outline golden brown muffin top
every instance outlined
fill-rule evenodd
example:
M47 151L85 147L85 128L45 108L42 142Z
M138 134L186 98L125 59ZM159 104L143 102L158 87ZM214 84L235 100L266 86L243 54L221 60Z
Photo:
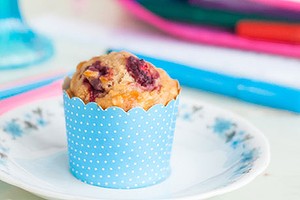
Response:
M151 64L127 52L121 51L123 52L112 52L108 54L95 57L87 61L79 63L70 83L70 87L67 91L70 97L78 97L86 103L91 102L95 102L104 109L112 106L116 106L122 108L127 111L135 107L141 107L147 110L155 104L161 104L166 105L171 100L176 98L180 90L178 82L170 78L164 70L155 67Z

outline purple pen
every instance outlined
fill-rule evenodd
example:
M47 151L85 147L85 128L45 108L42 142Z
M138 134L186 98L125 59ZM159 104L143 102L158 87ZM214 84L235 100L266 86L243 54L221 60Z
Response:
M288 18L292 20L300 20L300 13L297 11L295 11L274 7L270 5L263 4L245 0L241 1L242 0L229 0L231 1L225 0L188 0L189 4L197 6L204 8L220 10L227 10L235 12L248 13L254 13L263 15L268 16L276 16L281 17Z

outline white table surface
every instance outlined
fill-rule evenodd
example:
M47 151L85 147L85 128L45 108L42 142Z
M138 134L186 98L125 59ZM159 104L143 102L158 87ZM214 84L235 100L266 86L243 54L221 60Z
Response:
M191 93L198 98L214 104L219 107L225 108L242 116L253 124L263 132L269 140L271 147L271 162L266 172L244 187L238 190L217 197L211 198L217 200L249 200L251 199L264 200L268 199L273 200L295 200L300 199L300 115L247 103L230 98L218 95L196 90L184 88L186 92ZM62 1L56 0L39 1L31 0L23 0L21 3L24 15L29 22L45 14L50 13L64 18L97 24L101 24L102 27L114 28L115 27L124 27L134 30L141 30L158 35L163 34L158 31L136 20L130 16L117 5L115 1L107 0L92 0L88 1L80 0L66 0ZM54 59L39 66L31 67L24 70L19 70L1 73L0 83L8 82L20 78L24 75L43 73L49 70L50 66L54 66L52 69L54 72L60 65L64 70L73 69L77 62L92 55L97 47L92 47L90 51L80 51L70 48L70 44L59 39L55 39L57 52ZM0 181L0 199L21 200L33 200L41 198L23 190ZM77 1L82 3L82 8L76 7L73 3ZM230 50L222 49L222 51L232 51ZM99 51L104 49L99 46ZM68 52L64 51L68 48Z

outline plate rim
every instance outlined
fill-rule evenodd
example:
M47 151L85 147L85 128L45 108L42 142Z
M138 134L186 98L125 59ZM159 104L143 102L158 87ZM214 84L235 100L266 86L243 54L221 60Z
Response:
M251 135L254 135L257 141L261 141L259 143L262 151L259 157L260 162L256 164L251 173L248 173L236 181L223 187L212 190L204 193L187 195L180 197L176 197L172 198L173 200L194 199L205 199L224 194L238 189L243 187L252 181L266 170L271 160L270 145L268 140L261 130L260 130L250 122L242 117L242 116L234 112L213 104L202 100L197 100L197 103L205 106L216 111L220 114L225 114L241 123L251 130L252 130ZM8 175L4 171L0 170L0 180L4 182L27 191L43 198L52 199L69 200L74 199L74 195L63 194L55 192L50 189L46 189L42 187L37 187L33 185L29 185L23 181L19 181ZM57 98L62 95L55 95L40 99L26 102L26 103L20 106L13 108L8 111L1 114L0 118L5 117L6 114L16 111L16 109L24 107L29 104L45 100ZM195 102L195 100L188 99L185 95L181 95L181 99L184 99L185 102ZM80 200L97 200L94 198L84 197L83 199L81 196ZM107 200L100 197L100 200Z

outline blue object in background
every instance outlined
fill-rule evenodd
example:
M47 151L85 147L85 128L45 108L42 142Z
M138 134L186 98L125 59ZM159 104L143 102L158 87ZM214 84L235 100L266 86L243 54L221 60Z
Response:
M45 60L49 58L53 53L53 48L51 42L46 38L37 34L31 30L27 24L23 20L19 8L18 4L18 0L1 0L0 3L0 69L9 69L28 66Z
M226 75L220 73L203 70L190 66L152 57L133 52L131 52L140 58L145 60L160 68L162 68L173 78L177 79L181 85L208 91L236 98L249 102L271 107L300 113L300 89L292 88L259 81ZM107 51L120 51L115 49L112 49Z

